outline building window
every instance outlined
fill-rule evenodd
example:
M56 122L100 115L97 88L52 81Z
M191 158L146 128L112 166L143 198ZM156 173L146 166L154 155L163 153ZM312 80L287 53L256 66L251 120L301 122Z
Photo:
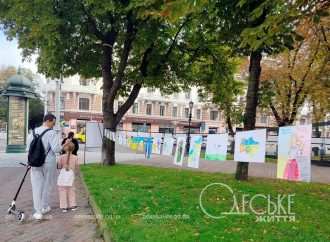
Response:
M165 106L161 105L160 108L160 116L164 116L165 110Z
M189 108L185 108L184 110L184 114L185 118L189 118Z
M65 109L65 100L63 96L61 96L60 99L60 109L63 110Z
M138 112L138 103L134 103L132 110L133 115L134 114L137 114Z
M191 93L190 89L189 91L186 91L185 93L185 97L186 99L190 99Z
M79 81L80 85L83 86L88 86L89 85L89 81L86 79L81 78Z
M209 134L216 134L218 129L217 127L209 127Z
M159 133L172 133L173 135L174 131L174 128L168 127L159 127Z
M197 120L201 119L201 111L202 110L198 109L196 111L196 119L199 119Z
M152 113L152 104L147 104L146 109L146 113L147 115L151 115Z
M218 118L218 111L211 111L210 114L210 120L217 120Z
M66 94L66 98L68 101L71 97L71 96L69 92L67 93Z
M306 120L305 119L301 119L300 122L301 126L302 125L306 124Z
M268 123L267 122L267 116L266 115L262 115L260 119L260 122L264 124Z
M148 87L147 90L148 93L154 93L155 92L155 88Z
M89 107L89 98L79 98L79 110L87 110L91 109Z
M151 124L149 123L132 123L132 131L137 132L150 132L151 130Z
M172 115L173 117L177 117L177 112L178 108L177 107L173 107L172 111Z

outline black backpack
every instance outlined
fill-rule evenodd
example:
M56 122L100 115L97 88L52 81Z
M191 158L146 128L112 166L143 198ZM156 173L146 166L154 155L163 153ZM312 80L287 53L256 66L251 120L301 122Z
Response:
M39 167L43 165L50 149L46 152L45 153L45 148L42 142L42 139L43 135L51 129L47 129L40 134L40 135L35 133L35 130L33 130L33 140L32 140L29 148L28 157L28 165L32 167Z

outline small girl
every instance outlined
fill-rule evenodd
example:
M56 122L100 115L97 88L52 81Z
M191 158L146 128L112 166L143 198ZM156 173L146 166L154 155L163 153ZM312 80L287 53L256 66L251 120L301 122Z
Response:
M58 166L61 170L57 183L58 185L60 203L60 207L64 213L69 209L73 211L77 209L75 194L75 190L73 182L74 176L75 171L78 166L78 156L71 154L75 147L73 143L69 142L65 147L64 145L64 152L66 153L60 156L58 162Z

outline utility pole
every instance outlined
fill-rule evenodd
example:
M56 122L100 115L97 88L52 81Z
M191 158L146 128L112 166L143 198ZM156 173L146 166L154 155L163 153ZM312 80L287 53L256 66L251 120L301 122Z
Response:
M45 116L48 112L48 89L47 84L48 86L48 80L46 80L45 90L44 105L44 114Z
M60 124L61 103L61 85L63 80L61 75L60 79L56 79L56 83L55 98L56 101L55 106L55 110L56 122L55 129L58 134L62 134L60 133L61 129Z

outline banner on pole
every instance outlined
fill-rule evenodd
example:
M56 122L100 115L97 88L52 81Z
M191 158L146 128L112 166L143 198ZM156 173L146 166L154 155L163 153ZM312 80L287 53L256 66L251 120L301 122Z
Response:
M103 129L103 123L93 122L86 122L86 141L85 146L88 147L102 147Z
M305 181L309 182L311 178L311 145L312 129L312 125L301 125L297 126L279 127L278 150L277 179L278 178L296 181Z
M144 137L144 145L145 151L144 149L145 156L148 160L149 159L151 158L153 139L153 137Z
M176 149L174 159L174 164L177 165L182 166L183 164L184 153L185 153L186 142L185 138L181 137L178 137L177 140L176 145Z
M201 149L202 141L202 136L193 136L191 138L189 150L188 159L188 167L197 168L199 168L199 162Z
M253 130L247 131L237 132L235 136L235 146L234 159L235 161L248 162L254 162L261 163L265 162L266 144L266 129L262 129L258 130Z
M171 156L173 151L174 139L171 137L165 137L163 142L162 155L166 155Z
M161 135L153 135L152 138L153 136L152 152L152 153L157 154L161 154L161 147L162 139Z
M227 156L228 140L228 135L227 133L225 134L210 134L207 136L207 140L205 156L205 160L214 160L225 161Z
M131 137L129 140L129 146L131 150L136 152L136 151L140 150L138 151L144 151L144 137L138 136L136 137Z

